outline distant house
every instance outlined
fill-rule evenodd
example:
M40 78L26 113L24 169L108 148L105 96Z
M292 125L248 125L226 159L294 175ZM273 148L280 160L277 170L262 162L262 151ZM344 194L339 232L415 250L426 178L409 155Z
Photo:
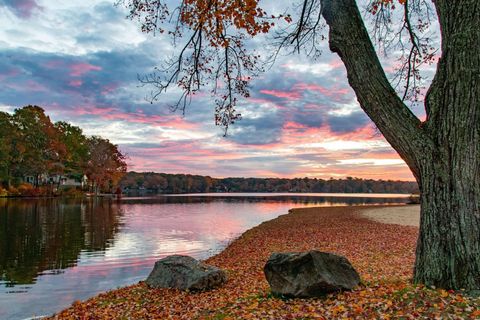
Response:
M43 174L38 177L38 185L58 185L61 187L78 187L82 188L86 186L88 181L86 175L79 176L73 175L51 175ZM31 175L23 176L23 181L30 184L35 185L36 177Z
M56 175L52 175L42 174L37 177L32 175L27 175L23 177L23 181L30 184L35 185L37 181L38 185L58 184L60 177L61 176Z
M85 176L87 175L84 175L80 177L76 176L62 176L60 181L60 185L66 187L80 187L82 188L86 186L88 181L88 178Z
M24 182L27 183L28 183L33 185L35 182L35 178L36 177L32 176L27 175L29 176L24 176L23 179Z

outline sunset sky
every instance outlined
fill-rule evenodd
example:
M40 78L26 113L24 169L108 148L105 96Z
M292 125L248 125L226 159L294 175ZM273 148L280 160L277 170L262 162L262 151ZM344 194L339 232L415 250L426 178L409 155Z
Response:
M157 103L151 104L147 99L152 88L139 86L136 74L146 74L175 52L168 39L142 34L137 23L126 19L127 12L125 8L113 5L115 1L87 0L0 0L0 110L10 112L19 107L30 104L41 105L54 121L65 120L83 128L86 134L107 137L129 156L129 170L200 174L217 177L238 176L271 177L314 177L323 178L352 176L364 178L414 180L405 164L377 131L359 106L347 82L345 70L340 60L329 52L326 42L321 44L324 48L322 56L316 61L301 55L281 56L272 68L252 83L251 98L240 101L239 106L244 118L232 127L227 137L223 137L223 131L214 125L214 100L207 92L198 96L188 108L185 115L170 112L168 106L175 100L176 92L172 90L163 95ZM394 63L389 57L385 61L387 72L392 72ZM424 113L418 105L412 109L420 118ZM260 53L265 50L260 42Z

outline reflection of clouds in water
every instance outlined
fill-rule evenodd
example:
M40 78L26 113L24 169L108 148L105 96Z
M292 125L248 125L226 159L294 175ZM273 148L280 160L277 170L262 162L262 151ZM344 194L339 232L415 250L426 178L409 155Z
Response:
M237 209L235 205L217 202L213 203L188 204L167 204L154 206L138 204L131 205L127 204L122 207L127 214L124 217L124 228L115 238L111 247L106 250L105 259L122 259L133 256L158 257L176 253L206 258L206 252L217 247L226 240L243 231L251 216L256 214L251 204L237 204L241 207Z
M157 257L164 256L172 254L179 254L188 255L193 253L198 252L204 251L209 249L208 244L201 241L192 241L173 238L166 238L158 241L158 245L156 249L152 251L152 255Z
M145 238L155 238L169 236L179 236L184 237L189 240L197 240L198 235L206 232L212 235L223 235L225 229L235 228L236 229L241 228L244 221L249 219L253 212L235 210L234 206L239 204L231 205L219 202L214 203L186 204L169 204L158 206L154 209L145 208L141 205L128 205L128 211L141 212L142 219L130 217L126 217L126 222L129 227L128 231L133 230L137 233L145 234Z
M140 200L134 203L129 202L112 205L102 201L91 203L68 202L68 206L63 205L53 206L54 202L34 202L41 205L36 212L31 203L26 201L9 202L9 211L0 205L0 219L10 219L6 226L10 228L9 238L0 239L6 242L27 243L25 239L31 239L33 235L22 231L29 222L38 227L37 233L39 243L48 238L47 248L57 248L49 255L49 259L58 259L70 252L74 253L75 266L69 267L59 262L51 265L63 265L62 274L52 275L46 270L38 277L37 282L21 294L8 294L0 285L0 319L25 318L34 313L50 314L69 305L74 300L85 299L100 292L135 283L146 278L156 260L170 254L186 254L203 259L217 252L236 236L262 222L287 213L290 208L297 207L335 205L350 203L383 203L386 199L340 198L303 198L275 199L226 199L212 198L200 200L194 203L164 203L156 199L147 200L160 202L152 203ZM45 251L40 250L38 259L21 262L23 266L39 271L36 261L45 261ZM63 242L64 247L55 242L64 239L67 234L71 237L75 236L75 241ZM23 247L12 247L12 255L25 254ZM45 299L45 292L48 292L49 299ZM20 225L24 227L16 229L12 227ZM77 248L78 243L85 246ZM36 219L25 219L31 216ZM26 211L32 209L30 214Z
M111 247L106 250L104 254L105 258L118 258L122 257L127 256L137 255L144 245L144 241L136 234L128 233L119 233L115 238Z
M171 254L189 254L200 251L209 250L207 244L200 241L194 240L195 236L191 237L185 237L195 235L190 231L185 231L171 230L166 232L160 231L155 232L139 233L120 233L116 238L112 247L105 251L104 257L101 259L122 261L134 257L143 257L147 258L163 256Z
M257 214L254 208L255 204L248 203L230 204L219 202L212 203L182 204L147 205L139 204L126 204L121 207L126 214L123 219L124 228L116 235L112 246L105 251L104 260L116 259L120 260L132 257L160 257L172 254L179 254L192 255L203 259L211 249L215 249L229 239L245 230L255 219L251 218Z
M172 230L169 232L165 232L165 235L168 236L181 236L193 234L193 232L191 231L182 231L176 230Z

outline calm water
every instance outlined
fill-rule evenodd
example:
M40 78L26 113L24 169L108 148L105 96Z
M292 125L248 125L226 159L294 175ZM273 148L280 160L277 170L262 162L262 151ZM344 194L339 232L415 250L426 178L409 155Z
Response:
M299 194L208 194L204 195L188 195L147 198L127 198L119 202L92 199L74 200L47 199L41 200L0 200L0 319L24 319L34 316L49 315L66 307L76 300L83 300L100 292L135 283L146 278L156 260L170 254L187 254L202 259L212 255L225 247L227 243L246 230L264 221L272 219L294 207L397 203L405 202L406 198L399 195L343 195Z

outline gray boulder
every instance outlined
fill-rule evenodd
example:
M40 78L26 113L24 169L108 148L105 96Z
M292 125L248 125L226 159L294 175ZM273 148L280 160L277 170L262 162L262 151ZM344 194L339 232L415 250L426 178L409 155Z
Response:
M201 291L208 290L223 284L226 280L226 273L222 270L216 267L207 265L189 256L173 255L162 259L156 262L154 268L145 282L150 286L156 288L175 288L183 290Z
M360 283L360 278L357 272L345 257L318 251L310 251L298 253L272 253L264 268L264 273L273 293L290 297L299 297L303 298L323 296L328 293L352 289Z

